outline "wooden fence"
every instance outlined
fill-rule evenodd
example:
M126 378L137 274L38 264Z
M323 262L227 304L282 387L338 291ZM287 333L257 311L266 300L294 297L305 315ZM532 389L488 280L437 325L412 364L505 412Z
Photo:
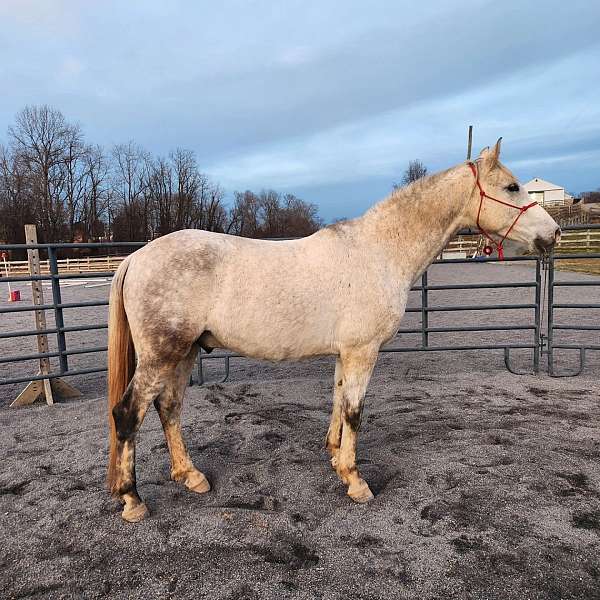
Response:
M546 206L544 207L547 211L561 227L572 225L587 224L592 222L590 210L585 210L584 205L580 202L574 205L558 206Z
M114 272L126 256L111 256L109 257L83 257L59 259L58 264L59 273L75 273L98 272ZM25 274L29 274L29 268L28 261L7 261L6 263L0 262L0 273L5 276L7 270L9 276L13 276ZM49 260L40 260L40 266L41 274L49 274Z
M556 249L556 252L578 252L597 251L600 247L600 230L596 229L581 229L583 230L564 231L561 237L561 240ZM458 236L449 242L444 253L460 252L464 252L467 256L471 256L477 252L482 250L484 243L481 236L477 235L467 235L463 236Z
M584 229L580 230L570 231L563 232L558 248L559 251L582 251L597 250L600 246L600 230L596 229Z

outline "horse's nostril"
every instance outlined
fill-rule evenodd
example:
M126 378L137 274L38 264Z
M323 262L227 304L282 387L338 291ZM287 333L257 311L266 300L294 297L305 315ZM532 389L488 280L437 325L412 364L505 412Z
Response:
M534 241L534 245L540 253L545 253L549 251L553 247L560 237L560 229L555 230L555 237L536 237Z
M557 227L554 234L554 239L557 244L560 241L561 237L561 228L559 227Z

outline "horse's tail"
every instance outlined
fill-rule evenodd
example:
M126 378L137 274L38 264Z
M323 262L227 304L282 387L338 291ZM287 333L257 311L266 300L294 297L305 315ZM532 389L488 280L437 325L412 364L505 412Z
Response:
M116 492L115 488L117 481L117 442L116 429L112 409L121 399L134 374L135 368L135 352L123 300L123 283L128 268L129 260L125 259L115 273L110 292L108 338L108 390L109 458L107 476L107 486L113 494Z

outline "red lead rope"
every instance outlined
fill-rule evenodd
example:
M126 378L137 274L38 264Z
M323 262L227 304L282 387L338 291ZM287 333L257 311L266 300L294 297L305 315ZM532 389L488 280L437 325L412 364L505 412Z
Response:
M480 198L476 224L481 234L485 236L493 246L495 246L500 260L504 260L503 245L504 242L524 212L539 203L535 201L525 206L518 206L490 196L484 191L479 180L478 171L474 163L470 162L468 164L471 169L476 180L476 184L479 190ZM491 236L479 223L484 197L519 211L519 213L500 241L496 242ZM489 244L484 247L484 253L488 256L492 253L493 249Z

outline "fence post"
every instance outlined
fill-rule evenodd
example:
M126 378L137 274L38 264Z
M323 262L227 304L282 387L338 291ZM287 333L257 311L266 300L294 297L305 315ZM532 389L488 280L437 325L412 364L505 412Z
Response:
M10 406L21 406L31 404L36 401L39 396L43 394L48 405L52 405L54 401L54 393L66 399L81 396L79 391L71 385L57 377L56 378L31 381L17 397ZM62 315L62 309L56 307L60 302L60 290L58 278L52 278L53 301L58 342L60 369L61 374L68 370L66 355L62 353L66 348ZM45 310L35 310L36 330L40 332L37 336L38 350L40 354L49 352L48 340L46 332L47 327ZM39 256L39 249L28 249L29 275L41 275L41 266ZM44 301L42 284L41 280L32 280L32 292L34 305L43 305ZM27 244L37 244L37 233L35 225L25 225L25 238ZM48 248L50 274L58 274L58 268L54 248ZM39 375L51 374L50 361L48 357L39 358L40 366ZM55 286L59 288L56 296ZM60 316L56 311L60 311Z
M549 375L553 376L553 364L554 360L553 355L553 331L554 309L554 254L551 249L547 260L548 276L548 286L547 293L548 297L547 304L548 308L547 327L547 345L548 371Z
M426 269L421 278L421 317L422 339L422 347L424 348L428 347L428 325L429 327L428 318L428 273Z
M63 311L61 306L62 302L60 286L58 264L56 255L56 251L54 247L48 247L48 256L50 271L52 278L51 284L52 288L54 313L55 317L55 323L57 331L57 343L59 354L60 373L68 372L68 358L66 354L66 345L64 327Z
M33 403L40 395L44 395L47 404L51 406L54 402L51 384L49 378L30 382L17 397L10 406L20 406ZM29 272L31 276L41 275L41 270L39 250L36 248L27 250ZM33 280L31 282L33 305L44 305L43 289L41 280ZM45 310L34 310L36 330L40 332L45 332L47 326ZM25 224L25 244L38 244L36 226L31 224ZM40 354L49 352L47 333L38 333L37 338L37 347ZM48 357L41 357L39 361L39 375L50 374L50 362Z
M7 263L8 252L4 251L0 253L0 254L3 260L4 265L5 275L8 278L10 275L10 269L8 261ZM7 282L8 290L8 298L10 302L12 299L12 291L10 282Z
M535 291L535 317L534 344L533 369L535 374L539 373L540 363L540 354L542 349L543 339L541 332L541 289L542 281L541 277L542 263L543 259L538 256L536 260L536 275L535 280L536 284ZM547 268L545 261L543 267Z

